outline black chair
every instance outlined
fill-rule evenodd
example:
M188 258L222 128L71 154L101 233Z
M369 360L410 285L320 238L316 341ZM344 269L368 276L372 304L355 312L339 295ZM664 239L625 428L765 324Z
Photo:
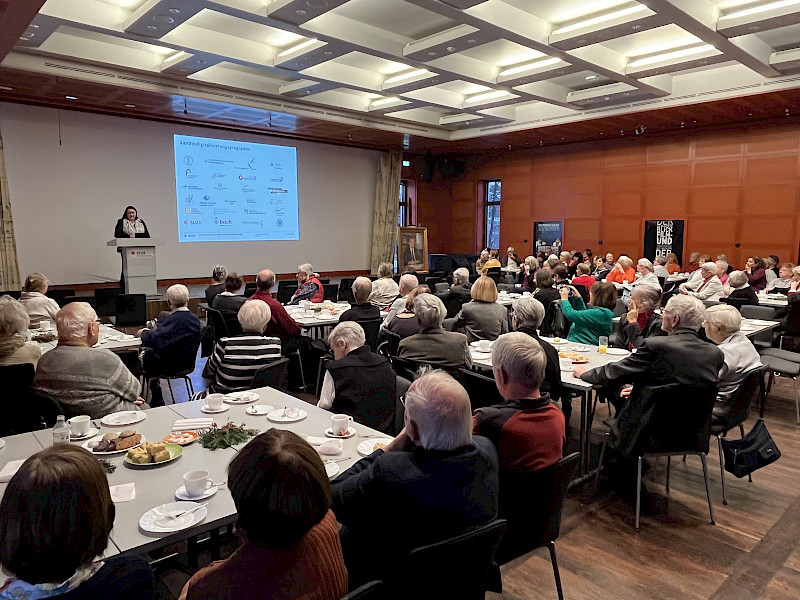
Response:
M469 396L472 410L505 402L497 389L495 380L479 373L462 368L457 371L455 377L462 385L466 390Z
M581 284L572 284L580 295L585 304L588 304L589 300L589 294L585 286Z
M264 387L269 387L284 391L288 391L288 369L289 359L284 357L259 369L254 376L250 386L252 389Z
M454 318L460 311L463 305L468 299L462 300L460 297L453 294L443 294L439 296L443 303L447 312L446 318Z
M354 277L347 278L342 278L339 283L337 297L337 301L343 302L345 301L350 303L354 303L354 298L352 294L352 286L356 278Z
M117 296L115 326L131 326L144 325L146 322L146 294L120 294Z
M769 375L766 392L768 395L771 390L772 384L776 376L786 377L792 379L794 388L794 394L796 402L796 414L797 424L800 425L800 398L797 387L797 377L800 376L800 362L786 359L785 355L775 356L770 353L777 349L766 348L761 356L761 361ZM764 408L762 404L761 415L763 418ZM786 353L797 354L786 350L781 351Z
M339 600L381 600L384 596L383 581L377 580L365 584L354 590L343 597Z
M500 283L501 277L501 267L491 267L487 269L486 275L495 281L496 284Z
M97 310L97 305L96 298L91 296L80 296L74 295L72 296L67 296L62 299L62 307L74 302L85 302L89 304L93 309Z
M295 282L287 280L288 281L279 281L276 295L276 299L282 304L288 303L297 290L299 285Z
M318 280L323 286L329 284L330 284L330 278L318 278Z
M64 298L75 295L75 290L70 288L63 289L48 289L47 295L58 303L62 307L65 305Z
M742 307L746 305L751 304L750 300L746 298L730 297L721 297L719 302L733 306L741 313Z
M120 358L123 363L138 380L142 374L142 365L139 356L140 347L135 347L133 348L119 348L114 350L114 353Z
M447 292L450 288L449 284L445 281L441 281L434 284L434 291L438 294Z
M206 311L208 321L212 329L213 336L215 343L224 337L228 337L228 331L226 322L219 310L208 308Z
M410 552L405 562L396 572L404 580L412 573L414 580L425 583L417 588L412 596L416 599L437 600L448 598L463 600L484 600L486 585L495 554L506 527L506 521L501 518L490 523L473 529L467 532L440 542L416 548ZM393 597L407 597L408 586L402 585Z
M40 392L32 391L30 397L30 405L36 420L36 426L31 430L45 429L54 427L58 415L64 415L67 419L77 415L70 414L64 409L63 405L55 399Z
M662 276L657 276L661 289L664 290L665 285L666 281L666 277Z
M228 338L229 337L240 335L244 332L238 319L238 311L224 310L217 310L225 324Z
M377 351L379 330L384 319L380 318L371 320L357 321L359 325L364 329L366 344L369 345L373 352Z
M497 564L502 565L545 545L549 551L559 600L563 600L563 595L555 548L555 541L559 536L562 507L567 488L579 463L580 453L575 452L544 469L526 474L512 474L501 472L500 485L501 491L498 515L509 523L495 558Z
M470 283L474 283L481 275L480 273L472 273L469 278Z
M630 438L622 440L631 448L632 455L638 458L636 511L635 528L638 533L640 520L642 460L647 456L667 456L666 491L669 492L669 473L671 456L682 455L697 455L701 460L709 509L711 524L715 524L708 482L706 456L709 450L712 410L716 401L716 386L668 384L650 388L646 386L641 390L636 408L629 402L620 412L615 426L624 420L638 421L645 418L648 424L640 424L635 441ZM610 436L607 432L601 450L595 485L599 479L604 455Z
M21 296L21 290L10 290L6 291L0 291L0 295L8 295L17 300L19 300Z
M323 284L324 292L324 301L330 301L335 302L337 299L339 291L339 284L331 284Z
M32 384L35 373L34 366L30 363L0 366L0 379L3 383L0 393L0 402L9 413L0 422L0 436L5 436L37 429L34 419L25 400L32 392Z
M433 276L425 278L424 284L428 286L429 289L434 290L437 284L444 282L444 279L439 277L431 277Z
M243 292L244 297L250 298L257 290L257 286L256 282L245 283L244 294Z
M99 288L95 289L96 311L99 317L110 317L116 315L117 298L122 292L121 288L117 287L112 288Z
M723 504L728 505L725 495L724 472L724 461L721 440L732 429L738 425L742 439L745 435L743 423L748 418L748 410L752 401L757 400L763 406L765 395L764 373L765 367L761 366L744 374L743 379L739 386L730 399L725 402L717 402L712 411L711 434L717 438L719 454ZM753 478L748 474L748 478L751 483Z
M382 338L382 341L380 342L376 351L381 354L389 358L397 356L398 348L401 338L398 334L388 330L385 330L379 333L379 339Z
M392 365L397 375L409 380L413 382L417 378L416 374L420 367L424 366L424 364L413 360L401 358L397 356L393 356L391 359Z
M403 429L404 425L405 396L411 384L411 381L398 375L396 378L396 402L395 413L394 430L392 433L395 437Z

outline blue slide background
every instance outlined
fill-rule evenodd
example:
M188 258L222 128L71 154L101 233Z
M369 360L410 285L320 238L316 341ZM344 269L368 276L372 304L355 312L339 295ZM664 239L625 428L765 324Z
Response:
M297 155L295 147L271 145L188 136L174 135L178 236L179 242L293 240L299 240L297 172Z

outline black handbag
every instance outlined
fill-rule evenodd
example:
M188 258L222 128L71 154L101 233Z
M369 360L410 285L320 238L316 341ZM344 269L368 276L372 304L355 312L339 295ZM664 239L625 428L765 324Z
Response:
M763 419L759 419L753 427L751 431L740 440L733 440L721 439L722 449L725 462L725 470L740 478L745 476L760 468L777 461L780 457L781 453L768 431Z

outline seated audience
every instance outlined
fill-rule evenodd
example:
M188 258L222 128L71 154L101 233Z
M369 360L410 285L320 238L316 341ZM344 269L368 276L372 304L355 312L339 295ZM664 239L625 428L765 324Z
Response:
M756 256L747 258L745 270L750 285L756 293L757 293L765 288L767 283L766 274L766 264L763 258Z
M13 365L29 363L35 367L42 353L36 342L26 343L24 335L26 335L29 327L29 317L22 304L10 296L4 294L0 299L0 365Z
M46 277L40 273L36 272L29 275L26 279L19 301L25 309L30 319L31 326L38 327L41 321L54 321L56 314L59 310L59 306L56 301L46 296L49 283Z
M497 250L490 250L488 260L484 264L480 272L481 274L485 275L490 268L501 268L502 266L500 262L497 257Z
M666 336L652 336L646 339L636 352L621 360L588 370L580 365L573 370L574 376L594 385L616 388L623 384L633 384L633 388L623 392L624 405L619 410L615 424L612 428L609 448L615 450L625 458L635 458L643 442L642 435L646 433L649 426L647 396L642 394L644 387L676 383L688 386L715 386L723 363L723 353L714 345L700 339L698 332L704 320L705 310L701 301L691 296L677 295L669 299L662 315L662 328L670 335Z
M456 327L464 329L469 343L480 340L493 340L503 333L508 332L508 312L505 306L497 303L498 294L495 282L485 275L478 278L472 286L471 291L472 301L464 304L456 319Z
M429 288L424 284L413 289L406 299L405 310L392 317L386 325L385 330L389 331L396 334L402 339L420 333L421 329L419 322L413 311L413 301L419 294L426 293L431 293Z
M471 299L471 288L472 284L469 280L469 273L468 269L463 267L456 269L453 273L453 283L447 293L449 295L458 298L462 303L467 302ZM441 296L444 300L444 295Z
M371 283L371 290L367 301L382 310L388 308L399 295L399 285L393 280L394 273L392 263L385 262L380 264L378 271L378 279Z
M755 292L748 282L747 274L742 271L734 271L729 274L728 285L724 287L728 298L735 300L738 305L758 305L759 301Z
M300 301L306 300L315 303L322 303L324 299L324 288L317 275L314 271L312 265L305 263L298 266L296 276L298 283L298 289L287 304L294 305L299 304Z
M475 266L477 274L483 273L483 268L486 263L489 259L489 250L485 249L481 251L479 258L476 262Z
M114 412L148 408L140 397L141 385L117 355L109 350L91 347L99 341L99 326L95 310L86 302L73 302L58 311L56 318L56 325L59 339L57 347L44 354L39 360L33 384L34 389L55 399L61 403L68 417L85 414L97 419Z
M647 286L635 288L632 292L625 321L620 322L618 345L629 350L640 347L646 338L668 334L661 328L662 318L655 311L661 299L660 292Z
M792 277L787 295L794 296L798 293L798 289L800 286L800 266L797 266L792 269Z
M560 264L553 269L553 273L554 285L558 287L558 286L569 283L569 279L570 275L569 272L568 267L562 264Z
M335 413L349 414L356 422L391 435L395 434L396 376L387 357L372 352L366 342L363 328L357 322L346 322L338 324L331 332L328 339L335 360L328 362L320 396L317 406Z
M374 283L369 278L361 276L355 279L352 285L352 291L354 302L349 309L343 312L340 317L339 322L348 321L368 321L377 320L381 318L380 310L376 304L369 302L374 290ZM398 296L395 294L392 299L393 300Z
M607 266L605 261L602 256L596 256L594 259L594 267L591 273L592 276L595 280L600 281L606 278L610 270Z
M717 274L717 267L715 263L711 262L706 262L701 265L700 270L701 276L699 280L692 280L684 284L681 284L679 288L681 294L687 294L695 297L701 300L718 301L724 294L724 290Z
M590 267L587 263L578 263L576 267L577 276L573 278L572 283L574 285L582 285L588 291L595 282L595 278L589 275Z
M514 247L508 247L507 252L502 258L501 263L503 268L507 268L512 269L522 268L522 261L519 256L515 252Z
M667 258L661 255L657 255L653 261L654 269L653 271L656 277L665 279L669 277L670 274L666 267L667 263Z
M706 261L702 261L700 253L695 251L690 254L689 261L687 265L686 272L691 273L695 272L699 269L701 264Z
M729 275L728 275L730 267L726 261L722 260L717 260L715 263L717 269L716 273L723 287L727 284Z
M609 271L615 267L614 254L609 252L605 256L604 267Z
M0 562L3 568L3 576L0 580L0 599L36 599L54 597L69 599L111 598L122 600L152 600L156 591L151 568L144 559L134 554L125 554L104 558L115 517L115 506L111 499L106 472L95 456L77 445L55 444L29 457L9 481L0 504Z
M416 275L408 273L401 276L399 284L399 289L400 295L391 305L380 329L385 329L386 326L395 314L404 310L406 301L408 296L412 290L419 286L419 283Z
M775 255L770 255L764 258L765 266L765 276L767 284L768 284L773 280L778 277L778 270L779 258Z
M792 263L783 263L780 267L779 272L779 276L774 279L767 284L765 291L770 292L777 292L788 293L791 286L793 274L793 269L797 266Z
M552 277L556 268L556 267L562 264L558 257L551 254L547 259L544 265L544 269L545 269L549 272Z
M288 314L284 306L272 296L271 290L275 283L275 273L269 269L264 269L258 273L256 280L257 290L250 298L250 300L260 300L266 303L270 309L271 318L264 334L268 337L278 337L281 341L283 348L287 349L288 345L294 346L298 345L293 343L300 334L300 326Z
M641 258L637 263L636 272L636 278L632 283L632 287L649 287L660 292L662 288L660 282L654 272L654 266L652 262L645 258Z
M568 267L572 259L572 253L568 251L561 251L559 254L559 262L563 265Z
M565 441L565 417L547 393L539 393L545 374L546 356L538 342L520 331L501 335L492 347L493 374L498 389L505 403L477 409L473 416L473 434L487 437L496 446L501 471L511 474L529 473L548 467L562 458Z
M442 326L446 313L444 306L439 298L431 294L420 294L413 301L412 308L420 324L421 332L401 340L398 349L398 357L441 367L452 368L473 366L466 335L461 333L445 331Z
M726 269L726 274L729 274L728 275L733 271L733 267L729 264L728 259L726 254L718 254L716 258L716 261L720 261L725 262L727 266Z
M560 290L561 306L563 314L572 324L569 331L568 340L573 342L594 345L598 345L600 336L609 336L611 332L615 306L617 301L617 292L613 284L600 282L596 282L589 291L591 307L587 307L575 288L568 286ZM574 307L568 299L569 295L573 296Z
M635 280L636 272L632 267L633 261L628 257L624 255L621 255L607 276L606 281L610 283L624 284L625 283L631 283Z
M715 407L715 414L717 418L724 416L723 411L727 408L725 404L733 395L742 381L745 373L761 366L760 356L752 343L745 335L740 332L742 317L738 310L732 306L722 305L716 305L708 308L705 314L704 328L708 339L717 345L724 355L724 362L719 373L717 400L723 405Z
M536 272L540 269L538 258L529 255L525 260L517 277L517 284L522 284L524 291L532 291L536 288L535 277Z
M276 337L267 337L264 333L271 319L271 311L268 305L262 301L250 299L243 304L237 315L242 331L240 335L222 338L216 345L203 370L202 377L212 381L208 388L208 393L225 393L250 389L253 377L259 369L281 358L281 340ZM197 397L205 397L200 392Z
M545 268L536 272L535 276L536 288L532 295L543 304L546 310L550 303L559 299L559 292L554 286L553 278L549 270Z
M669 253L666 258L666 268L670 276L671 275L680 272L681 268L678 259L677 255L674 253Z
M215 297L219 294L225 291L225 281L227 274L227 270L225 266L221 265L217 265L213 268L211 283L205 290L204 295L205 293L206 302L211 306Z
M568 424L572 412L571 397L562 384L558 350L549 343L539 337L538 330L545 316L545 309L541 302L532 297L523 297L514 300L512 324L514 330L524 333L534 339L540 345L546 356L546 362L543 382L540 386L540 390L549 393L550 398L554 401L561 401L565 420Z
M336 517L331 510L331 490L324 464L318 453L301 437L290 431L274 428L255 437L233 457L228 467L228 485L237 513L237 527L242 543L228 559L214 562L196 572L181 591L180 600L238 600L267 597L271 600L337 600L348 592L348 576L341 550Z
M342 527L340 536L352 587L374 579L409 576L398 572L396 568L411 549L448 538L496 518L498 506L499 471L497 453L491 442L485 438L472 435L471 407L467 391L444 371L433 371L414 381L405 396L405 428L390 444L358 462L332 482L333 509ZM381 552L365 552L365 548L374 548L380 544ZM423 294L414 302L422 302Z
M224 314L229 313L237 314L242 305L249 299L239 294L243 286L243 279L237 272L231 272L226 275L225 280L225 291L221 292L215 296L211 304L211 308L218 310Z

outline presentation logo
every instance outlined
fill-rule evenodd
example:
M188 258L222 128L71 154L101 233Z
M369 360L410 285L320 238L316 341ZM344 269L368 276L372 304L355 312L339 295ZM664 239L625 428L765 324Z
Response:
M225 176L225 174L215 172L214 174L213 172L212 178L224 178Z
M188 203L192 203L193 201L193 195L189 195L185 198L185 202Z
M204 195L203 199L206 201L210 201L211 199L212 198L208 195Z
M284 224L284 220L282 218L278 218L275 222L277 227L281 228Z
M184 161L185 165L190 166L193 164L193 158L190 156L185 156L183 159L183 163Z
M256 180L256 176L249 176L241 175L240 173L239 178L240 180L245 181L254 181Z

